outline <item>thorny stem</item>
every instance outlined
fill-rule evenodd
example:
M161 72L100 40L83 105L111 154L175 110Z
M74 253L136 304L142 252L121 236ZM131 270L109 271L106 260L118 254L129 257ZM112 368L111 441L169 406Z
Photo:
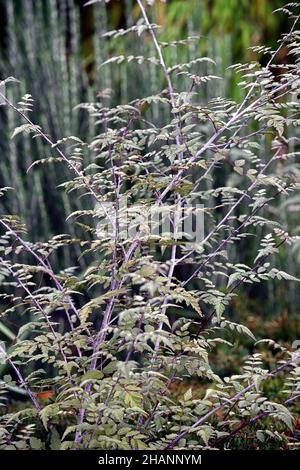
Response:
M269 166L276 160L279 150L278 150L268 162L267 162L259 173L257 177L236 202L229 210L223 218L211 231L204 239L200 244L204 245L210 240L212 236L216 233L222 228L236 208L240 205L249 193L255 188L258 183L258 178L263 175ZM216 251L209 256L205 262L201 263L199 267L195 271L183 284L184 285L188 284L201 270L203 266L207 263L207 261L212 259L220 250L232 237L236 233L234 232L227 238L223 240L221 244ZM241 224L240 229L243 225L245 224Z
M168 71L161 48L158 42L156 35L150 22L143 4L141 0L137 0L140 9L145 22L147 26L157 53L159 58L160 64L167 82L169 96L170 98L171 108L174 112L176 108L175 95L169 71ZM171 251L171 254L169 270L167 276L170 282L171 282L176 264L177 250L177 245L173 244ZM174 237L177 231L177 227L179 222L178 217L178 213L180 212L182 204L182 199L180 195L176 193L175 215L173 223ZM176 143L179 148L181 146L183 139L181 131L180 123L177 123L177 128L179 131L179 135L176 135ZM162 308L162 313L165 313L168 300L168 296L166 295L163 301ZM154 356L159 347L160 342L158 337L155 345ZM162 200L162 195L159 195L156 201L159 205ZM179 162L183 161L183 153L179 152ZM159 332L163 326L163 322L161 322L158 329ZM174 115L179 118L178 112Z
M57 341L59 350L62 357L66 365L68 363L67 358L60 343L55 330L52 324L42 306L38 300L34 296L32 293L24 283L20 277L16 274L10 266L8 262L1 257L0 258L1 264L6 267L9 272L17 281L20 287L26 292L32 303L37 309L37 310L41 312L53 336ZM81 356L81 352L77 347L78 354ZM70 373L68 372L69 380L70 378ZM73 385L75 383L70 383Z
M261 267L268 257L268 255L265 255L260 258L257 262L251 269L251 270L244 275L239 281L234 284L227 294L228 295L232 294L247 278L248 274L255 273L258 268ZM216 309L213 309L209 315L205 317L203 322L202 322L200 330L198 331L197 336L206 329L215 315L216 313ZM277 249L286 242L286 238L285 238L279 242L276 247L276 249Z
M40 266L42 266L45 271L53 281L56 287L60 292L64 292L64 288L58 278L55 274L52 268L49 267L41 256L36 253L31 247L29 243L24 240L20 235L7 224L4 220L0 219L0 223L7 231L7 232L12 234L24 248L27 252L31 254L38 262ZM79 313L72 300L70 296L68 296L68 302L72 310L78 319L80 319ZM68 320L72 329L71 321L69 316L66 311ZM87 330L88 334L90 335L88 328Z
M291 36L299 20L300 16L299 14L298 16L296 16L295 20L290 30L285 39L285 41L280 42L278 48L274 51L265 67L266 71L270 67L272 63L275 59L278 53L279 53L287 39ZM244 107L251 95L255 87L258 82L258 76L252 85L249 89L244 99L238 108L236 112L237 113L239 113L242 108Z
M239 426L238 426L227 435L218 439L215 440L213 444L215 446L227 441L233 437L247 427L251 426L255 424L260 420L268 416L272 413L272 411L268 411L266 410L259 413L254 417L247 421L242 421ZM284 405L288 405L296 400L300 398L300 394L297 394L297 395L290 397L283 402Z
M172 83L164 59L162 52L150 23L142 2L138 0L137 1L140 8L146 24L151 35L159 57L160 63L168 84L168 88L171 104L171 108L174 109L176 105ZM106 307L103 318L100 330L93 345L93 354L94 356L91 363L91 370L95 369L97 366L97 355L96 353L99 346L105 339L107 331L117 296L115 294L109 301ZM128 250L124 257L124 265L128 262L135 251L139 244L139 240L133 240L132 244ZM176 258L176 245L172 246L171 262L168 274L168 278L171 279L174 271ZM114 273L113 272L110 290L116 290L121 288L122 281L116 281ZM78 445L82 439L82 434L77 431L75 440ZM78 423L80 424L84 421L85 412L83 409L80 415ZM179 147L181 143L180 136L176 136L176 142ZM163 301L162 309L166 309L167 297ZM155 346L155 352L159 346L159 339ZM90 386L88 383L86 391L90 390ZM178 159L182 160L182 154L180 154ZM180 204L180 196L178 196L178 204ZM113 168L113 176L115 179L114 166ZM159 326L159 331L162 327L162 322ZM117 241L115 233L115 245ZM114 271L116 268L114 265Z
M7 361L12 368L16 374L19 383L24 389L27 393L31 400L34 406L38 413L42 410L36 398L34 393L33 393L23 377L23 376L19 369L14 363L7 355L5 351L0 344L0 351L2 356L5 357Z
M88 184L85 176L82 171L78 169L77 165L69 159L67 157L57 144L53 142L47 134L42 130L40 126L35 125L27 115L21 110L16 107L4 94L0 92L0 96L3 101L18 114L35 130L35 132L50 145L52 149L55 149L59 156L63 159L76 175L84 186L86 186L88 191L95 199L101 206L107 218L111 221L110 216L107 211L101 200L96 193L93 188L91 184Z
M241 112L241 109L247 100L239 108L226 125L217 131L197 153L188 160L187 165L192 163L202 154L211 147L211 146L222 134L226 130L247 112L254 111L256 105L260 103L261 97ZM152 38L159 57L160 62L167 81L171 105L172 109L176 108L175 97L170 76L164 60L162 52L153 30L147 16L145 9L141 0L136 0L139 6ZM111 298L106 307L100 331L94 342L94 353L96 352L99 345L104 341L113 310L117 295ZM59 154L73 170L81 181L86 185L84 174L75 166L39 127L36 132L43 137ZM160 204L169 191L184 174L184 170L180 170L174 177L167 187L157 198L157 204ZM176 263L176 244L172 248L169 272L167 278L172 279L174 270ZM11 103L1 93L0 96L31 125L34 125L29 118ZM138 246L139 242L135 240L125 255L125 262L128 262L130 258ZM111 286L112 290L120 288L122 281L112 280ZM92 369L97 367L97 357L95 353L92 363ZM98 202L98 198L92 187L88 186L90 192ZM168 449L171 444L175 445L181 437L180 435L169 444ZM273 91L276 93L287 86L287 83ZM178 146L181 145L180 137L177 135L176 140ZM82 410L81 423L83 420L85 411ZM234 209L233 207L225 221L225 223ZM167 296L163 303L163 307L165 307L167 300ZM181 200L179 196L178 200L180 205ZM52 273L51 278L54 273L47 268ZM217 228L221 227L220 223ZM77 442L81 439L81 435L79 439Z
M165 449L170 449L174 448L179 441L199 426L206 422L209 418L213 416L219 411L223 409L228 403L233 404L239 400L244 394L256 387L256 383L252 382L246 387L245 387L233 397L225 403L223 403L208 412L187 429L178 434L166 447ZM298 354L293 357L267 374L266 374L264 378L272 378L276 376L283 370L297 363L300 359L300 354Z
M214 133L204 145L193 155L189 159L185 164L187 168L194 162L216 142L226 130L227 130L242 117L250 112L255 111L256 107L262 105L265 99L263 96L260 96L246 108L239 113L238 115L234 114L230 119L227 124L221 127L218 132ZM180 169L167 186L162 192L159 199L156 203L161 203L164 198L185 173L185 169ZM293 78L290 82L282 84L277 88L273 89L269 94L269 98L276 95L278 92L287 88L298 79L298 78Z

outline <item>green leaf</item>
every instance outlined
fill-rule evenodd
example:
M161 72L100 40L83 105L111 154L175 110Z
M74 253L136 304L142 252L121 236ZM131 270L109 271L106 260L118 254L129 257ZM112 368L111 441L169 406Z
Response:
M44 443L39 439L35 437L31 437L30 440L30 445L31 449L36 450L40 450L45 448Z
M100 380L104 377L104 373L98 370L91 370L84 374L81 380L81 382L83 382L91 380Z
M61 441L60 436L56 428L53 428L51 435L50 446L51 450L60 450L61 445Z
M5 325L1 322L0 323L0 332L2 333L8 338L13 341L16 339L16 335Z
M192 390L190 387L184 395L184 401L188 401L192 399Z
M50 404L43 408L40 412L40 417L44 426L47 431L48 428L48 422L52 417L57 415L58 414L60 410L58 404Z
M28 134L31 132L36 132L39 128L40 130L39 126L35 126L30 124L24 124L20 126L15 128L11 137L11 140L19 134L24 132Z

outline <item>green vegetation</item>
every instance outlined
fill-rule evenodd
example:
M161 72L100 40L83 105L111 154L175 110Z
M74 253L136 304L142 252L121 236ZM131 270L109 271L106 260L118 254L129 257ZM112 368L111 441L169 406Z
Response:
M297 449L299 432L300 355L297 341L300 337L298 289L299 277L299 228L295 215L299 209L299 102L300 4L293 2L272 15L269 2L251 2L248 17L242 16L247 2L216 1L199 12L197 1L163 3L158 1L147 7L141 0L109 3L91 0L87 11L72 2L13 2L1 5L7 16L6 46L0 65L7 78L1 82L1 144L4 156L1 160L0 268L1 290L0 327L0 449L119 449L132 450L193 449ZM284 26L286 30L274 40L274 31ZM263 26L253 35L258 19ZM257 45L261 36L267 44ZM236 11L235 22L229 14Z

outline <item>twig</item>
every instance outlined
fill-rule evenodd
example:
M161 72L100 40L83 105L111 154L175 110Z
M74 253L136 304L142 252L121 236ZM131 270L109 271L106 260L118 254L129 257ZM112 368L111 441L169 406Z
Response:
M213 416L219 411L223 409L227 404L227 402L214 408L208 412L187 429L181 432L174 438L171 441L166 447L165 449L171 449L183 438L188 434L199 426L205 423L209 418ZM272 378L276 376L283 370L298 362L300 359L300 354L297 354L283 364L279 366L272 371L265 375L265 378ZM233 397L228 402L232 404L236 402L247 392L256 387L256 383L253 382L239 392Z

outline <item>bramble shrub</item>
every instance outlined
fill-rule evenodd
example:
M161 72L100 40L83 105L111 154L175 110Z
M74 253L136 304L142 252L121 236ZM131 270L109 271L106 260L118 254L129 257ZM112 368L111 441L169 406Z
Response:
M79 105L94 126L94 138L88 143L72 135L55 142L34 119L34 99L28 94L15 104L1 92L3 105L21 117L24 123L13 131L12 139L24 132L49 144L49 154L34 162L29 171L35 171L35 165L63 165L69 169L69 179L61 186L70 198L85 198L88 209L66 214L87 236L75 238L61 233L46 241L31 243L26 234L26 227L16 214L0 214L1 235L2 333L9 337L1 345L1 387L0 448L5 449L233 449L240 446L240 436L251 435L251 446L262 449L272 445L286 449L294 423L291 407L299 397L300 384L299 353L269 339L258 341L246 326L232 321L228 313L231 301L243 287L277 279L298 280L275 266L274 261L282 247L298 242L272 215L278 199L296 197L299 188L298 139L295 135L300 121L298 115L300 33L297 29L300 3L288 4L281 12L291 17L291 30L281 37L276 50L261 46L253 47L253 62L231 66L232 73L239 75L244 98L238 103L219 95L206 103L201 89L220 76L203 74L203 64L214 62L205 56L184 64L167 65L163 54L167 47L182 47L199 39L194 37L171 43L160 43L158 26L150 23L143 1L137 0L142 19L127 30L112 31L107 35L112 44L127 34L153 41L153 57L125 55L110 58L102 65L113 69L123 62L142 64L149 61L162 72L165 88L153 96L140 97L129 103L109 107L110 89L99 92L94 102ZM239 374L221 378L210 365L210 354L220 343L232 348L241 335L247 335L254 353L246 358ZM60 271L54 270L51 260L54 254L64 262L64 248L72 246L85 258L86 271L82 272L82 264L67 265ZM200 396L191 387L183 394L174 394L174 384L195 379L203 385ZM237 253L246 251L253 238L259 239L260 249L253 255L249 249L248 262L236 263ZM272 400L265 385L280 377L282 392ZM16 335L3 325L16 314L23 324ZM277 364L268 370L262 348L273 348ZM17 404L8 402L8 394L22 394L24 399ZM283 49L288 50L289 63L279 64L277 60ZM170 118L159 128L155 117L163 112ZM10 77L1 83L9 86L14 79ZM0 189L3 199L11 188ZM174 87L174 76L181 87Z

